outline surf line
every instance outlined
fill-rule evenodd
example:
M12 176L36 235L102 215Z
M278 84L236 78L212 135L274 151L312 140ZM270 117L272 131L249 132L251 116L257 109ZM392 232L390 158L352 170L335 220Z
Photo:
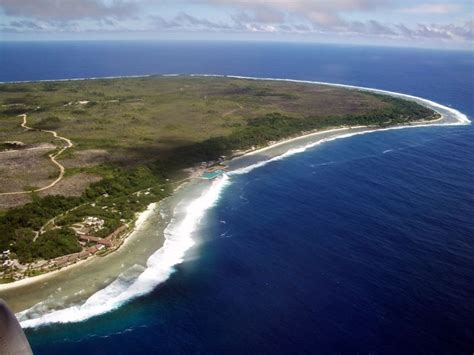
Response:
M27 328L35 327L52 323L63 323L80 322L88 319L114 310L135 298L151 292L160 283L165 282L174 271L175 266L183 262L186 251L195 244L193 236L206 212L216 204L225 188L231 184L231 176L245 174L255 169L276 161L298 154L323 143L359 135L388 130L447 125L465 125L471 122L467 116L456 110L432 101L414 96L382 90L360 87L349 85L289 79L263 78L207 74L191 74L191 76L204 76L227 77L239 79L260 80L275 80L344 87L387 94L419 101L432 108L436 107L446 111L455 117L456 122L450 123L432 123L402 126L398 126L345 133L321 139L297 148L292 148L282 154L264 161L231 171L214 180L202 193L199 197L187 202L180 218L174 215L164 232L165 236L165 241L162 247L149 257L145 270L132 282L125 282L120 276L108 286L92 295L82 304L50 312L39 316L35 311L35 306L17 314L21 322L22 327ZM328 132L322 131L303 136L296 139ZM271 149L271 145L263 149ZM284 144L285 141L276 144Z

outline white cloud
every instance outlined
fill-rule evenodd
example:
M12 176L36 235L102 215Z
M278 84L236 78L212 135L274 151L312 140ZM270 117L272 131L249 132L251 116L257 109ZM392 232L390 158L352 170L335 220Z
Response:
M474 40L472 20L458 23L414 23L411 16L411 26L403 21L405 14L432 14L436 16L461 10L462 5L451 3L429 3L397 9L392 0L196 0L12 0L0 0L0 8L6 15L0 27L1 32L33 33L38 32L86 32L90 31L119 32L134 32L147 31L151 32L212 33L247 34L251 36L256 33L303 35L305 39L326 34L349 38L357 37L415 42L429 40L429 41L470 43ZM390 22L380 20L377 15L380 9L384 9L385 19L390 18L386 14L395 14ZM213 15L209 16L203 9L213 8ZM160 6L169 8L162 15L160 12Z
M398 10L403 13L409 14L422 15L432 14L441 15L453 13L457 12L463 9L463 5L453 3L437 4L430 4L426 3L428 4L423 4L411 7L405 8Z
M122 0L113 0L106 2L99 0L5 0L1 0L0 7L6 15L42 19L54 19L69 20L87 18L116 17L122 18L127 17L135 13L138 7L138 2Z
M389 0L296 0L208 0L209 3L216 5L222 5L241 8L248 11L261 12L278 12L287 13L307 20L317 25L328 26L339 26L343 21L340 15L347 12L360 11L372 11L378 8L384 7L389 4Z

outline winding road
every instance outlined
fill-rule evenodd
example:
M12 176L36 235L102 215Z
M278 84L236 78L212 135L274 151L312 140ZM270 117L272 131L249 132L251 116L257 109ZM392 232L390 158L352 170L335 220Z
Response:
M49 157L52 163L58 167L60 171L59 176L52 182L48 185L31 191L24 191L8 192L0 193L0 196L8 195L12 195L27 194L33 192L38 192L46 190L55 186L58 182L62 180L65 170L64 166L59 163L56 159L59 156L66 150L72 147L73 145L72 141L69 139L58 135L56 131L49 130L37 129L27 126L27 114L22 114L18 116L23 118L21 125L24 129L34 131L46 132L52 134L54 138L60 139L66 142L66 146L64 146L58 151L54 153L49 154Z

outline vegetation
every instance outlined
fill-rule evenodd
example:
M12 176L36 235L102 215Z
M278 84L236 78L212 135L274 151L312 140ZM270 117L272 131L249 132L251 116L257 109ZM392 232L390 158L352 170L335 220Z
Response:
M16 254L20 257L20 262L28 262L39 258L44 259L49 259L60 256L81 251L81 246L80 246L73 230L66 228L60 228L48 231L43 234L34 242L34 234L30 229L24 228L20 228L16 230L15 249Z
M150 77L146 78L15 84L0 84L0 141L19 141L28 144L54 142L44 132L20 130L17 115L27 112L32 126L39 129L56 131L74 142L74 146L62 159L67 167L65 181L79 172L102 176L102 180L86 187L81 196L69 197L67 189L60 195L41 197L33 194L31 202L19 207L7 210L0 217L0 250L11 250L22 263L40 258L47 259L81 250L71 226L91 215L104 220L104 227L94 234L99 237L105 237L126 221L130 220L149 203L162 199L172 191L165 179L176 177L181 169L206 161L213 161L224 155L228 156L237 150L243 150L313 130L344 125L361 125L384 126L402 124L437 117L433 111L413 102L378 94L332 87L286 82L271 82L224 78L168 77ZM34 240L37 232L54 217L54 225ZM38 170L31 169L23 174L38 174Z
M3 150L21 149L23 147L22 144L21 144L17 142L3 142L1 143L0 144L0 151Z
M33 259L37 258L48 259L81 251L82 249L73 230L69 228L58 228L46 232L40 236L34 244L35 248L25 248L23 252L24 253L23 258L27 257L29 252L31 253L30 258Z
M127 171L118 168L113 171L115 175L90 186L81 198L58 196L49 196L42 198L35 197L32 202L24 206L8 210L0 219L0 250L9 250L17 256L21 262L27 262L39 258L51 258L77 251L77 237L74 244L69 239L71 231L67 226L80 221L87 216L97 216L105 220L105 228L96 236L105 237L120 225L120 219L129 220L133 218L135 213L141 211L150 203L162 199L170 193L170 189L164 184L164 180L146 168L139 168ZM44 233L33 243L34 234L49 220L70 210L77 206L81 206L58 219L57 224L61 229L53 229ZM67 239L62 243L58 240L62 237ZM142 194L136 194L143 190L147 190ZM48 241L50 235L52 240Z
M61 120L56 116L49 116L42 119L38 122L33 125L33 128L47 130L53 130L58 129L61 125Z
M391 108L360 115L331 116L321 119L316 119L312 116L304 117L292 117L276 113L272 113L259 117L248 119L245 126L236 128L232 133L226 136L213 137L202 142L177 149L174 158L167 162L167 166L173 166L178 169L200 161L206 161L218 159L221 155L228 155L237 150L244 150L256 146L264 146L269 142L284 139L300 133L334 126L349 125L353 126L360 125L370 125L382 127L430 118L435 118L433 111L415 103L396 99L392 101L389 97L382 96L381 99L391 103Z

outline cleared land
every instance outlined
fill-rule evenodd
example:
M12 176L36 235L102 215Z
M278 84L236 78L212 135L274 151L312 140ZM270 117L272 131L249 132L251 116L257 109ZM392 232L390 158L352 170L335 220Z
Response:
M2 107L2 135L10 140L28 142L44 142L45 134L30 134L19 129L16 114L21 114L40 106L39 110L29 115L30 126L56 130L60 135L70 138L76 146L74 150L104 149L118 161L127 163L163 157L177 147L203 141L214 136L229 135L235 128L246 124L247 119L257 117L276 112L293 117L311 116L315 119L328 116L356 115L386 108L391 105L370 94L329 87L282 82L266 82L220 78L170 77L141 78L14 84L0 86L2 102L23 104L19 106Z
M6 192L27 190L31 190L39 186L47 185L52 177L57 174L57 169L49 162L48 153L55 150L56 146L49 144L40 144L33 147L23 149L3 151L0 152L0 193Z
M66 169L63 179L53 187L43 191L38 195L0 196L0 208L5 209L0 219L0 247L22 263L52 258L71 253L80 253L91 247L90 241L79 244L79 230L89 237L104 238L131 221L135 213L151 202L164 197L173 189L172 181L183 178L182 168L198 165L202 161L217 161L222 155L229 156L236 152L306 132L343 125L365 125L384 126L437 118L434 112L415 103L377 94L332 87L288 82L246 80L242 79L180 76L28 83L0 85L0 192L27 190L47 186L58 178L58 168L48 158L48 154L65 148L65 141L52 137L51 130L74 144L56 159ZM26 130L20 126L22 114L28 114L28 124L36 130ZM27 203L33 199L32 203L14 209L10 207ZM53 223L46 223L57 215Z

